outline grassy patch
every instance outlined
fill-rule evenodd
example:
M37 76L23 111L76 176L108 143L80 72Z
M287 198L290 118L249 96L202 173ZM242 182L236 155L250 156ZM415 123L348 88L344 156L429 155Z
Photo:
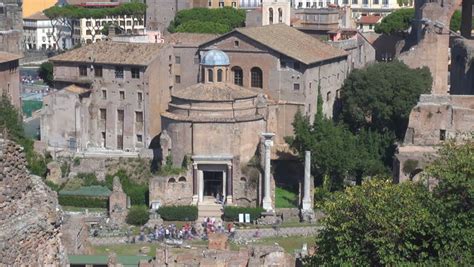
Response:
M89 212L107 212L107 209L103 208L87 208L80 207L66 206L62 206L62 208L64 211L81 212L85 212L86 209L88 209Z
M298 194L296 193L283 188L277 187L275 189L275 204L276 208L296 208L297 206Z
M257 241L256 244L271 245L277 244L284 248L287 253L293 254L296 248L297 249L301 249L304 243L308 243L308 246L312 245L315 241L315 237L313 236L293 236L289 237L275 237L263 238Z
M92 249L93 255L107 255L111 252L114 252L118 255L125 256L132 256L141 255L139 252L140 248L146 246L150 248L150 252L146 255L149 256L155 256L156 250L156 248L160 246L159 244L122 244L118 245L109 245L93 246Z

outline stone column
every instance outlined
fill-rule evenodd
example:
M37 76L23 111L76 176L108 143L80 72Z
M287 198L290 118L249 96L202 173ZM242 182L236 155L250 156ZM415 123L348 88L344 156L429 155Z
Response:
M466 38L471 38L472 24L472 0L463 0L462 3L462 8L461 29L461 35Z
M309 151L305 151L305 155L304 176L304 191L302 205L302 209L305 210L312 210L312 206L310 192L311 192L310 187L311 187L310 183L311 175L311 152Z
M193 163L193 198L192 202L193 204L197 204L198 202L198 194L199 190L198 185L198 174L197 163Z
M226 198L226 194L227 180L226 171L221 172L223 173L223 178L222 193L223 200L224 202Z
M233 193L232 188L233 179L232 172L232 166L233 165L229 164L227 166L227 191L226 202L227 204L231 204L232 202L232 197Z
M273 146L273 142L272 139L274 135L273 133L263 133L262 135L264 139L264 150L265 148L264 157L264 194L263 198L262 203L263 208L267 211L272 211L273 209L272 205L271 190L271 180L270 182L271 176L271 147Z
M198 176L197 174L198 182L198 203L202 203L203 201L204 187L203 172L202 170L198 170Z

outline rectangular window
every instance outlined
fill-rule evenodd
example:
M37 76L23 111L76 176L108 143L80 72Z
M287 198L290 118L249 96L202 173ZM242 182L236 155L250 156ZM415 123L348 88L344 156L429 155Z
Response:
M440 135L439 139L442 141L446 140L446 130L444 129L440 129Z
M281 60L280 63L280 68L282 69L286 69L287 67L287 63L286 62Z
M102 66L94 66L94 73L95 77L103 77L103 70Z
M385 6L388 6L388 0L382 0L382 4Z
M294 87L293 85L295 91L299 91L300 89L300 84L298 83L294 83Z
M117 110L117 115L119 123L120 122L124 122L124 110Z
M79 75L82 76L87 76L87 66L79 66Z
M224 2L219 2L219 7L224 7Z
M175 83L180 84L181 80L181 79L180 75L176 75L175 78Z
M376 5L380 4L379 3L379 0L373 0L373 4Z
M213 6L212 5L212 1L209 1L208 4L209 7Z
M368 5L368 0L362 0L362 4L364 5Z
M106 143L106 133L105 132L101 132L102 143L102 147L105 147Z
M348 4L348 0L342 0L342 3L346 5Z
M299 62L295 62L293 63L294 69L299 70L300 68L300 63Z
M91 21L86 21L86 27L91 27L92 23L91 25Z
M358 0L352 0L352 4L358 4Z
M139 79L140 77L140 69L138 68L131 68L131 75L133 79Z
M137 111L136 113L135 111L136 121L137 122L138 122L142 123L143 121L143 112L139 111Z
M180 56L175 56L175 64L180 64L181 60L180 61Z
M138 134L140 135L137 135L137 142L141 142L139 143L143 142L143 138L142 135Z
M117 67L119 66L115 67L115 78L118 78L123 79L124 77L124 71L123 67Z
M310 2L306 2L306 7L309 8L310 8L311 4Z
M120 100L125 100L125 92L123 91L119 91Z
M137 98L138 102L142 102L143 100L143 96L142 92L138 92L137 94Z
M234 0L232 3L232 7L236 7L236 2Z
M107 91L106 90L102 90L102 99L107 99Z
M106 109L100 109L99 111L100 119L105 121L106 119L107 114L106 113Z

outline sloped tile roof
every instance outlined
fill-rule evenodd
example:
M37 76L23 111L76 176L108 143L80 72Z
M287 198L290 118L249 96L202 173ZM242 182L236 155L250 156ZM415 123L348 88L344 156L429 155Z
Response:
M35 13L23 19L28 20L49 20L49 18L42 12L39 12Z
M357 23L360 24L375 24L379 22L382 18L382 16L368 15L367 16L363 16L359 19Z
M22 57L19 55L6 52L0 51L0 63L8 62L11 61L20 59Z
M229 83L199 83L189 87L178 90L173 93L172 96L177 98L196 101L212 102L219 101L233 101L239 99L244 99L256 97L257 93L249 89L236 85Z
M215 38L219 36L220 35L215 34L211 34L191 33L183 33L179 32L181 33L175 33L165 36L164 35L164 39L165 43L167 43L175 45L188 46L194 46L196 47Z
M334 58L342 57L348 55L345 51L331 46L313 37L285 24L274 24L269 26L237 28L236 31L272 49L291 58L295 59L305 64L310 64Z
M72 62L95 63L121 65L128 65L147 66L157 57L160 49L164 45L160 44L127 43L123 43L108 41L104 41L82 46L79 48L71 50L57 56L50 58L50 61L57 62Z

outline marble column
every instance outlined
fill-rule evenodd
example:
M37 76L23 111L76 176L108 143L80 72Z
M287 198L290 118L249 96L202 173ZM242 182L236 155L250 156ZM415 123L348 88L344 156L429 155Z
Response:
M275 134L271 133L263 133L262 135L264 139L264 150L265 148L264 155L264 194L263 198L262 203L263 208L267 211L272 211L273 209L271 194L271 180L270 182L271 176L271 147L273 146L273 142L272 139Z
M193 163L193 198L192 202L193 204L197 204L198 202L198 194L199 190L198 185L198 174L197 163Z
M311 183L310 181L311 177L311 152L309 151L305 151L305 155L304 176L304 191L302 205L302 209L305 210L312 210L313 206L311 202L311 189L310 191Z
M198 195L198 203L202 203L203 202L204 190L204 185L203 172L202 170L198 170L198 189L199 190Z
M223 178L222 193L223 201L225 201L226 197L226 193L227 181L227 177L226 172L228 171L224 171L222 172L223 174Z
M226 202L227 204L231 204L232 202L232 194L233 196L232 187L233 180L232 171L232 166L233 165L229 164L227 166L227 191Z

